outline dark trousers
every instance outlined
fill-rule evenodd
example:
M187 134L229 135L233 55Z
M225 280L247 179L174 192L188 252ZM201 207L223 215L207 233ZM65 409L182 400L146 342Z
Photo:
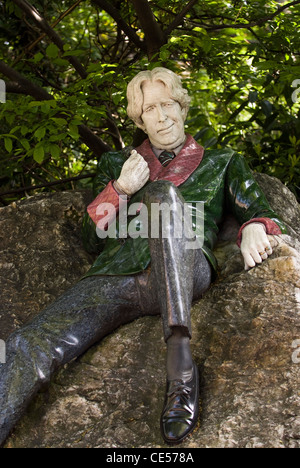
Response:
M82 354L91 346L120 326L143 316L161 314L165 341L171 336L173 327L181 327L187 336L191 336L191 327L190 312L192 301L197 299L209 288L211 281L211 268L201 250L188 249L185 237L176 239L172 236L177 216L181 215L181 210L172 212L170 223L170 234L166 239L161 236L149 240L151 256L151 268L144 273L134 276L97 276L84 279L77 284L35 318L31 323L12 334L6 344L6 364L0 364L0 445L4 442L11 430L22 415L28 404L43 384L48 383L55 370ZM150 185L146 193L144 201L147 207L152 203L177 203L181 207L184 202L179 192L174 185L168 182L159 181Z

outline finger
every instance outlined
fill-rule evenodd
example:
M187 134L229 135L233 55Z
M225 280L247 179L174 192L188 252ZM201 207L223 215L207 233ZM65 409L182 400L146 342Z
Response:
M260 253L257 249L254 249L250 251L250 254L256 264L261 264L262 262L262 257ZM263 255L264 251L264 250L262 250L261 252Z
M149 179L149 175L144 177L143 176L142 182L143 186L147 183Z
M141 155L141 159L138 163L139 166L144 168L148 168L149 167L147 162L142 158L142 157Z
M243 254L245 265L245 270L248 270L255 267L256 265L256 264L252 257L249 253L245 253Z
M267 255L268 256L272 255L273 254L273 250L270 244L267 246L266 245L265 252Z
M269 241L270 246L273 248L277 247L279 244L279 243L275 236L269 235L267 237Z
M129 162L127 163L130 163L126 166L126 170L129 176L133 176L132 175L136 176L140 176L145 170L147 166L147 162L145 166L145 161L133 160Z
M146 167L144 164L139 164L135 167L134 171L138 176L142 177L147 174L148 176L150 173L150 171L148 166L146 163Z
M135 150L134 149L131 153L130 157L127 159L131 159L131 158L133 159L137 158L135 159L140 159L144 160L143 156Z
M148 165L148 164L145 160L140 154L137 153L133 155L129 158L130 162L137 164L141 164Z
M271 238L270 236L266 236L266 238L263 244L264 248L264 250L269 254L267 255L271 255L273 252L273 251L271 243Z
M138 153L135 151L134 150L131 154L131 155L126 162L130 164L136 164L141 161L145 161L143 157Z
M269 244L268 241L266 242L265 243L258 246L257 250L260 256L263 261L267 259L268 257L268 251L266 249L266 244Z
M138 153L137 152L134 156L134 159L139 162L141 162L147 164L147 163L143 157L143 156Z
M143 174L144 178L148 180L150 176L150 171L148 167L144 172Z
M138 157L138 153L134 150L131 154L127 161L131 161L136 159Z

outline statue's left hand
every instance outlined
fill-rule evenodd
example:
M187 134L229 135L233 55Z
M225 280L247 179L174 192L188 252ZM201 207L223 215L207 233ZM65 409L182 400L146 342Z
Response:
M269 257L273 253L273 249L277 244L276 239L273 243L273 236L268 236L264 225L260 223L251 223L244 228L242 232L241 252L244 258L245 264L245 270L248 270L254 267L258 264L260 264Z

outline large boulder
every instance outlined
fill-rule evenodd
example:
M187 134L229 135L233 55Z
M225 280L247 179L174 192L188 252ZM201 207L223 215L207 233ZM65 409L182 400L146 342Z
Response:
M87 204L90 200L91 194L84 191L47 194L41 194L0 209L0 280L1 290L0 313L0 338L5 339L15 329L19 327L35 316L40 310L52 302L86 272L92 261L91 256L87 254L83 248L80 232L80 225L82 216Z
M248 272L244 272L242 257L235 243L237 224L229 217L222 230L216 252L220 266L220 277L203 298L194 305L192 310L193 334L193 353L201 371L201 423L196 431L183 443L181 447L300 447L300 397L299 393L300 345L300 209L295 197L277 180L264 175L256 175L271 204L283 218L290 228L290 234L277 239L279 244L273 256L262 265ZM55 447L165 447L160 434L159 422L165 388L165 346L159 317L146 317L122 327L93 347L88 352L59 371L53 378L50 386L39 393L7 442L5 447L32 448ZM93 260L84 250L80 240L80 220L89 196L81 192L68 192L59 194L37 196L0 210L1 241L0 274L1 293L0 338L4 339L7 334L24 323L81 277Z

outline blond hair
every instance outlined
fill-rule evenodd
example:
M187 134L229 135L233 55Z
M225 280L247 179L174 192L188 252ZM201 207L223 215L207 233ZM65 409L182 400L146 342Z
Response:
M191 100L188 95L188 91L182 87L182 82L180 77L169 69L160 67L152 70L143 71L136 75L129 84L127 90L127 94L128 106L127 111L128 115L135 123L139 128L144 128L144 124L142 119L143 109L143 102L144 100L142 87L144 83L148 81L155 82L159 81L163 83L169 91L171 98L178 102L183 110L185 111L185 118L187 115Z

